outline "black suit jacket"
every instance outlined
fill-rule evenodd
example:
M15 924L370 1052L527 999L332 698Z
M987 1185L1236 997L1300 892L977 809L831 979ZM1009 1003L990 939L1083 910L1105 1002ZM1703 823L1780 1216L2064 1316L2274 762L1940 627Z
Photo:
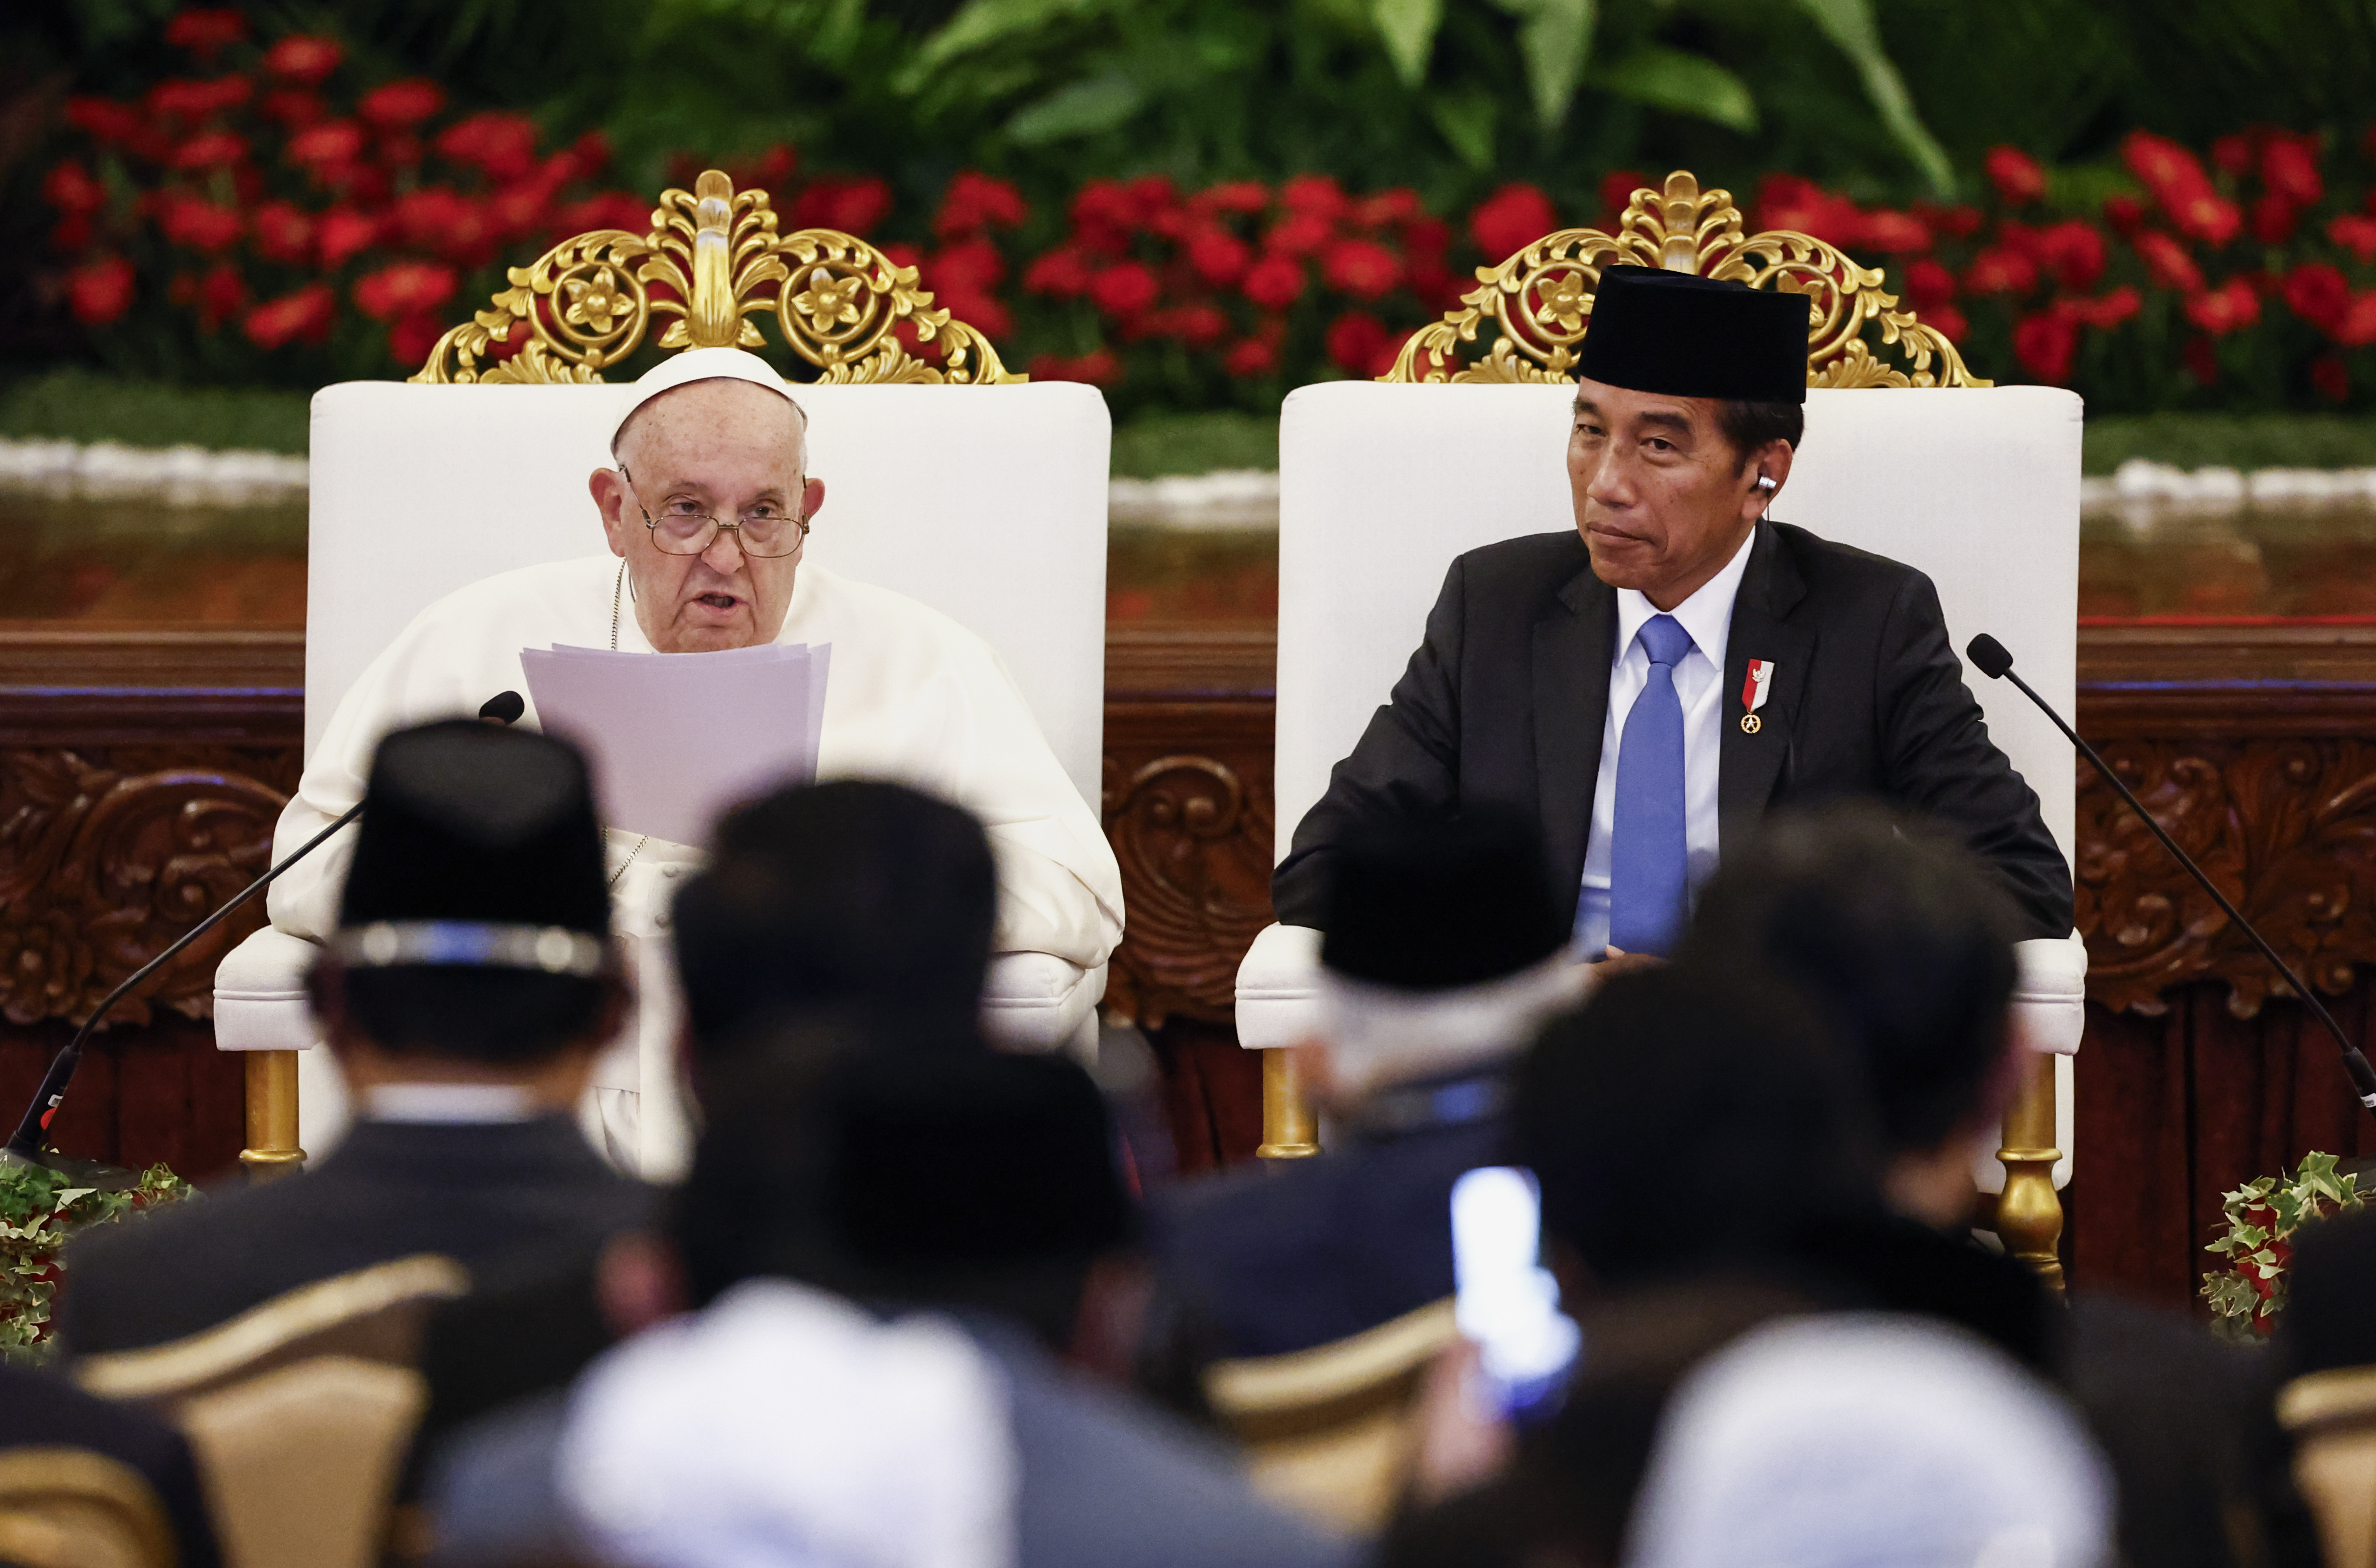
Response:
M644 1221L655 1189L614 1173L588 1146L574 1119L556 1116L513 1124L443 1126L361 1121L317 1169L258 1187L231 1191L87 1232L69 1244L56 1316L60 1342L72 1354L95 1354L159 1344L201 1331L292 1289L352 1270L424 1252L446 1255L478 1273L534 1249L596 1238Z
M2022 914L2027 937L2066 937L2073 925L2070 870L2040 817L2037 797L1991 741L1951 647L1933 585L1921 572L1784 525L1759 523L1732 613L1724 673L1718 791L1720 841L1736 843L1767 810L1844 796L1873 796L1942 822L1997 871ZM1332 847L1371 821L1388 815L1449 815L1480 800L1521 808L1538 818L1558 886L1571 903L1579 897L1616 648L1616 591L1595 577L1581 536L1572 531L1507 539L1456 558L1406 673L1302 823L1273 879L1273 906L1284 923L1317 925ZM1741 693L1751 658L1776 666L1756 734L1743 733Z
M86 1394L58 1375L0 1365L0 1448L65 1447L96 1452L119 1460L139 1473L154 1490L172 1527L179 1549L179 1568L219 1568L217 1544L192 1456L182 1435L146 1411Z

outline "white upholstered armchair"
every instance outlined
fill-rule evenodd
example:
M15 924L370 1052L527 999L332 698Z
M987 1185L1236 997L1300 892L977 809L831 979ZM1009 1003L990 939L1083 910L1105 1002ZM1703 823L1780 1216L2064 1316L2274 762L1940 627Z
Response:
M1486 364L1464 384L1419 383L1458 351L1457 330L1428 329L1384 382L1327 383L1293 392L1283 409L1276 778L1277 855L1402 671L1453 558L1497 539L1574 526L1563 459L1573 392L1556 348L1580 332L1589 300L1562 295L1562 277L1589 280L1568 257L1609 259L1621 242L1641 242L1625 258L1768 282L1769 263L1855 265L1800 236L1744 238L1716 211L1728 198L1675 176L1663 193L1638 192L1621 238L1572 230L1529 246L1469 299L1486 303L1470 323ZM1990 631L2013 650L2026 678L2067 713L2075 690L2081 399L2065 390L1965 384L1875 391L1886 371L1846 345L1854 333L1817 329L1803 444L1774 514L1825 536L1913 563L1935 581L1954 646ZM1988 1191L2004 1185L2005 1172L2068 1180L2071 1140L2070 1059L2081 1034L2086 955L2077 937L2023 944L2018 1023L2032 1046L2057 1058L2008 1124L2006 1154L1975 1173ZM1237 1023L1241 1044L1263 1051L1294 1044L1312 1032L1317 933L1274 925L1259 935L1238 973ZM2073 851L2074 759L2070 744L2007 684L1969 677L1993 737L2041 798L2046 823L2069 857ZM1285 1150L1309 1140L1310 1121L1278 1057L1265 1060L1265 1148ZM1665 239L1669 218L1703 223L1696 253ZM1967 381L1942 338L1935 376ZM2054 1208L2051 1192L2028 1190L2012 1201ZM1507 367L1553 380L1512 383Z

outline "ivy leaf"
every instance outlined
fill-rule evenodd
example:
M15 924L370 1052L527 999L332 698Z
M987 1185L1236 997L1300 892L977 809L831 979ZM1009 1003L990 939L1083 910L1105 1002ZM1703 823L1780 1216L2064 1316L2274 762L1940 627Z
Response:
M1919 116L1903 79L1883 44L1871 0L1798 0L1801 7L1857 68L1867 96L1895 142L1942 200L1952 198L1954 188L1954 171L1947 155Z
M1429 96L1428 108L1432 122L1454 151L1473 170L1491 170L1495 160L1495 124L1499 107L1490 93L1473 92L1435 94Z
M922 41L897 83L900 91L913 93L939 67L963 55L1014 37L1036 32L1058 21L1103 8L1105 0L968 0L947 22Z
M1432 57L1434 41L1443 18L1443 0L1372 0L1372 17L1392 64L1406 86L1415 88L1423 83Z
M1521 18L1518 42L1538 124L1545 132L1556 130L1567 115L1586 65L1597 22L1598 0L1493 0L1500 8Z
M1067 137L1110 131L1130 119L1146 102L1144 89L1127 74L1117 69L1070 85L1017 112L1006 124L1007 134L1019 145L1039 146Z
M1665 46L1647 45L1634 51L1596 77L1612 93L1652 107L1699 117L1743 133L1755 132L1760 122L1755 101L1745 82L1714 60Z

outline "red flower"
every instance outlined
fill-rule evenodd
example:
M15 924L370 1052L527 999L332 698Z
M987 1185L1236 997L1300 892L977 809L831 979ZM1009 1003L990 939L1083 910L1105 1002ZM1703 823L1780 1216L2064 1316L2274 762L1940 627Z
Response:
M285 200L267 203L256 209L251 221L255 251L267 259L293 265L303 265L311 256L315 225L311 216Z
M2213 336L2221 336L2256 324L2261 316L2260 301L2247 281L2235 277L2217 289L2197 293L2184 301L2183 311L2190 321Z
M1193 229L1185 244L1186 261L1204 281L1217 288L1229 288L1243 277L1252 262L1252 251L1244 242L1225 229L1216 226Z
M2340 271L2328 264L2315 263L2298 266L2284 277L2280 291L2287 305L2299 318L2325 332L2337 327L2352 303L2350 287Z
M887 182L876 177L824 176L811 182L792 204L793 228L825 228L860 236L879 225L892 207L892 191Z
M145 128L139 111L131 105L99 97L78 96L66 99L63 112L68 124L107 145L123 145L137 139Z
M226 261L217 264L197 284L196 299L201 327L210 332L243 308L249 296L244 278Z
M618 230L639 234L650 228L653 207L635 193L612 191L597 194L552 210L552 230L557 237L566 237L595 230Z
M2195 261L2174 238L2158 230L2144 230L2134 237L2133 245L2153 280L2161 287L2190 294L2200 291L2203 287L2203 275Z
M459 282L454 269L442 264L403 260L361 278L354 286L354 301L366 315L383 321L417 312L433 311L452 297Z
M1111 180L1090 180L1075 193L1069 214L1080 242L1093 251L1117 255L1126 247L1128 237L1139 224L1138 204L1128 188Z
M2133 238L2145 220L2147 210L2145 204L2136 196L2123 193L2107 197L2103 205L2105 216L2115 230L2124 237Z
M1206 348L1217 341L1229 330L1230 321L1220 310L1207 303L1193 303L1156 312L1146 319L1145 329L1148 336L1174 338L1192 349Z
M1280 311L1291 305L1303 292L1306 280L1301 264L1288 255L1271 254L1259 260L1247 271L1241 289L1250 301L1266 310Z
M279 87L267 91L259 101L258 109L268 118L292 130L301 129L317 123L325 117L327 110L318 96L302 87Z
M1400 344L1396 336L1378 318L1365 312L1348 311L1338 316L1327 328L1325 340L1329 358L1337 365L1358 376L1376 377L1391 369Z
M1257 182L1241 181L1214 185L1189 197L1185 205L1191 213L1226 213L1256 214L1265 211L1271 203L1269 188Z
M2273 193L2263 195L2253 204L2250 216L2250 227L2255 237L2267 245L2280 245L2294 232L2300 210L2283 196Z
M242 326L249 340L268 351L300 339L317 344L327 339L335 312L335 299L328 286L315 283L255 307L246 316Z
M321 264L326 270L336 271L346 262L378 242L384 223L380 218L350 208L333 208L322 214L317 225L317 242Z
M1630 170L1618 170L1606 174L1598 184L1598 195L1604 213L1612 218L1622 214L1636 190L1652 187L1652 182L1637 171Z
M2049 312L2029 315L2016 324L2012 338L2016 358L2038 381L2058 385L2067 379L2075 351L2077 336L2076 324L2066 312Z
M2333 335L2337 342L2346 347L2364 347L2376 342L2376 290L2355 297Z
M165 41L172 46L186 49L208 58L222 47L243 41L247 31L244 18L236 9L188 9L180 11L168 22L164 34Z
M2004 203L2017 206L2038 201L2047 194L2046 171L2033 157L2017 147L2002 145L1990 148L1984 158L1984 171Z
M1131 181L1124 190L1135 214L1134 221L1136 227L1169 235L1176 235L1184 214L1175 185L1168 176L1150 174Z
M1290 179L1280 188L1279 204L1289 213L1311 215L1325 225L1332 225L1347 215L1350 206L1349 200L1334 177L1321 174L1306 174Z
M1913 253L1930 250L1934 239L1927 226L1908 213L1882 209L1863 214L1859 228L1859 242L1863 247L1884 253Z
M2355 214L2345 214L2331 220L2326 231L2330 240L2348 250L2362 263L2376 259L2376 218Z
M2311 378L2313 389L2329 401L2339 404L2347 401L2350 392L2350 379L2348 370L2338 357L2328 354L2320 356L2311 366Z
M54 165L42 185L44 198L61 212L71 215L93 212L105 206L105 189L77 160L67 159Z
M1264 234L1262 242L1265 251L1288 256L1303 256L1314 253L1329 242L1334 231L1332 223L1318 213L1289 211Z
M265 53L264 64L267 70L279 77L304 85L316 84L332 73L343 59L343 47L338 41L325 36L298 34L282 37Z
M934 219L934 232L945 240L978 233L989 228L1011 228L1024 221L1028 209L1018 189L1012 183L972 171L963 171L952 178Z
M401 363L410 364L424 362L445 331L439 316L423 310L408 315L394 324L389 334L391 354Z
M973 238L950 245L923 263L923 278L934 289L951 289L986 295L1004 279L1005 261L994 243L985 238Z
M1392 290L1401 279L1402 261L1388 248L1368 240L1344 240L1329 247L1322 261L1324 277L1331 288L1360 300L1374 300Z
M2210 157L2214 164L2228 173L2240 176L2248 172L2254 162L2255 135L2250 131L2232 133L2216 138L2212 145Z
M1811 182L1797 176L1772 174L1762 181L1755 205L1761 228L1798 230L1837 245L1849 246L1859 242L1864 218L1850 200L1824 192Z
M1063 299L1076 299L1088 292L1094 275L1087 259L1076 247L1061 246L1035 259L1025 270L1023 284L1027 290Z
M935 307L948 311L953 318L975 328L992 339L1005 336L1012 329L1012 316L1004 306L989 293L960 288L935 292Z
M2063 289L2081 292L2092 287L2105 269L2108 244L2102 232L2082 220L2069 220L2046 227L2037 232L2039 259L2051 270Z
M469 115L452 124L438 135L434 145L444 158L481 170L492 181L509 182L523 178L536 168L536 146L540 134L534 122L523 114L490 111Z
M482 205L447 187L427 186L406 194L395 206L393 216L397 230L405 243L469 267L493 260L499 241L493 217Z
M1968 324L1963 311L1952 304L1941 304L1920 310L1919 314L1926 323L1952 341L1959 341L1965 336Z
M1976 294L2026 294L2037 286L2038 267L2027 255L2013 248L2002 246L1980 252L1968 268L1964 280L1966 288Z
M209 253L223 251L237 241L244 226L237 211L217 205L183 192L159 192L154 206L159 226L171 242Z
M179 79L161 82L148 94L148 107L155 115L195 121L245 104L253 91L253 82L243 77L230 76L208 81Z
M1418 194L1408 187L1394 187L1354 202L1347 219L1358 227L1374 229L1418 221L1425 218L1425 208Z
M1028 373L1034 381L1075 381L1100 386L1112 385L1121 379L1122 367L1111 351L1101 348L1076 359L1047 355L1035 356L1028 365Z
M171 160L172 168L195 171L236 164L246 157L247 144L244 138L226 131L210 131L189 138L177 147Z
M1903 277L1907 300L1920 312L1927 316L1938 307L1951 302L1956 295L1956 284L1953 274L1935 259L1925 257L1909 265Z
M2261 147L2261 177L2270 195L2299 207L2315 205L2324 195L2323 182L2317 166L2317 137L2272 132Z
M2229 242L2241 227L2242 216L2236 205L2205 190L2165 204L2175 225L2183 232L2217 247Z
M1270 374L1277 369L1277 354L1274 346L1259 339L1247 338L1231 345L1223 356L1223 368L1231 377L1253 378Z
M118 256L105 256L93 259L72 270L65 278L68 307L77 320L89 326L106 325L124 315L133 301L136 279L132 264Z
M2190 376L2199 384L2207 387L2216 383L2219 371L2216 346L2208 336L2197 336L2188 341L2181 352L2181 360Z
M286 156L292 163L316 168L350 163L362 154L365 136L361 126L350 121L334 121L312 124L291 136L286 147Z
M1479 250L1497 261L1515 253L1557 228L1556 213L1548 198L1536 186L1521 183L1505 184L1474 208L1469 216L1468 230Z
M1137 262L1123 262L1106 268L1093 277L1088 290L1091 301L1100 312L1114 317L1133 317L1153 307L1158 295L1158 287L1153 273Z
M357 107L362 118L385 130L402 130L420 124L438 113L446 104L446 94L440 85L427 78L410 78L386 84L363 96Z
M2142 307L2142 298L2132 286L2121 285L2097 299L2072 299L2057 302L2075 320L2097 330L2109 331L2138 314Z
M2132 131L2122 145L2122 159L2130 170L2166 207L2175 209L2184 198L2211 194L2210 180L2192 153L2172 140L2141 130Z

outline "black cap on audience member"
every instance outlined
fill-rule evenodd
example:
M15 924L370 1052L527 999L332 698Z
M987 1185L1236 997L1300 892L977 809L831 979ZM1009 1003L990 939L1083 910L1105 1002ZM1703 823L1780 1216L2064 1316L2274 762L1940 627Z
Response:
M730 811L718 826L712 863L679 893L673 912L677 961L696 1056L708 1055L789 1013L824 1008L894 1011L911 1021L907 1039L971 1043L997 913L996 868L981 825L964 809L894 783L849 780L786 788Z
M1610 385L1664 395L1796 404L1805 403L1810 305L1805 294L1752 289L1742 283L1635 265L1614 265L1602 268L1576 368L1583 378Z
M1876 1104L1883 1139L1892 1152L1930 1149L1970 1119L2012 1042L2010 1003L2016 978L2017 916L1998 884L1968 853L1928 830L1904 828L1875 806L1842 805L1814 813L1776 816L1726 859L1704 890L1679 957L1705 964L1754 963L1800 989L1837 1030Z
M1577 1009L1550 1022L1522 1064L1513 1101L1515 1154L1539 1180L1545 1233L1568 1244L1601 1284L1624 1286L1779 1256L1824 1223L1879 1213L1879 1177L1865 1102L1852 1070L1788 988L1740 973L1674 964L1609 979Z
M586 764L574 746L540 734L458 718L391 733L375 753L331 953L339 964L349 1016L381 1048L509 1063L539 1060L568 1045L588 1046L617 984L600 840Z
M1515 812L1479 808L1449 820L1414 819L1391 822L1348 840L1335 856L1324 908L1322 961L1330 972L1348 979L1410 991L1441 991L1477 985L1515 974L1566 949L1570 935L1553 893L1542 846L1530 819Z

